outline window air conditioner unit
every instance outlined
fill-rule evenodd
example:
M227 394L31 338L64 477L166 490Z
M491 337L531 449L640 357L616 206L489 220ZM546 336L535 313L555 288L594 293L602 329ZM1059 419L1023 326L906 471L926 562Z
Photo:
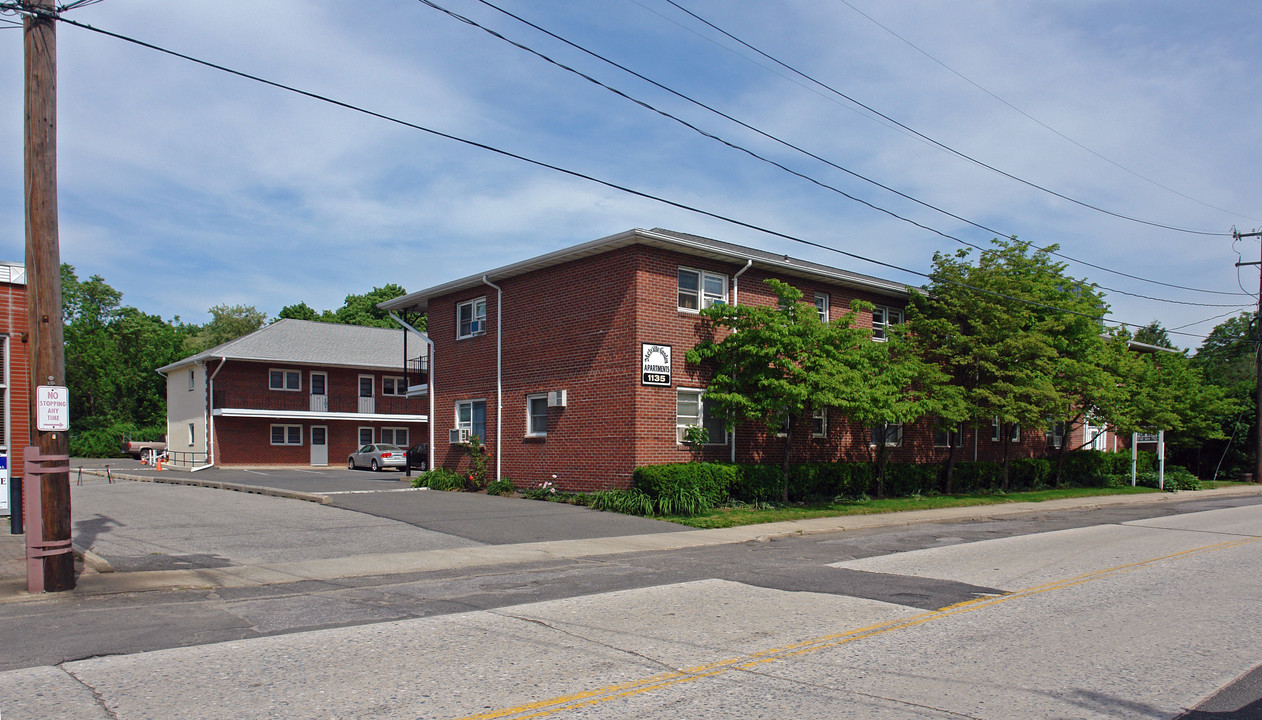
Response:
M547 395L547 407L558 407L562 408L566 407L567 401L567 390L559 390L557 391L549 391Z
M464 428L454 428L449 431L449 440L450 444L460 444L469 442L471 435L470 429Z
M484 321L472 321L470 324L470 328L469 330L470 334L476 334L484 331Z

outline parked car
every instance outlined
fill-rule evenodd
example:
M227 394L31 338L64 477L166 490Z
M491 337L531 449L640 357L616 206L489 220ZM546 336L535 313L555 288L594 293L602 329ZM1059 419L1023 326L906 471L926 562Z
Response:
M421 443L414 445L408 449L407 454L408 467L411 469L418 469L422 471L428 470L429 443Z
M167 450L167 444L165 441L157 442L133 441L128 437L124 436L122 440L121 449L123 454L128 455L147 464L152 461L154 457L163 453Z
M386 467L405 470L407 460L405 451L397 446L392 444L376 443L362 446L348 457L347 465L348 469L356 469L360 467L367 467L374 471L378 471Z

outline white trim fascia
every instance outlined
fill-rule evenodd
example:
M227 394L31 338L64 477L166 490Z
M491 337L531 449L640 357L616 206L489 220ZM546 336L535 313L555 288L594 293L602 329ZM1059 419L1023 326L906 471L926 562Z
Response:
M428 422L428 415L339 412L294 411L235 408L216 408L213 413L216 417L236 417L303 420L355 420L367 422Z

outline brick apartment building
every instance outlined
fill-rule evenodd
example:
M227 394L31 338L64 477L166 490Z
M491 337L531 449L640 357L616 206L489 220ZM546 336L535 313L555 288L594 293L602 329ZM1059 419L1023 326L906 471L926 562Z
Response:
M280 465L319 466L344 464L349 454L362 445L375 442L394 443L404 448L429 440L423 399L407 396L418 392L426 384L424 343L413 337L410 343L401 330L284 319L255 332L158 369L167 379L167 420L169 461L178 466L232 465Z
M908 289L902 284L710 239L663 230L635 229L409 294L381 304L382 309L426 313L433 350L431 391L434 395L434 467L464 468L463 438L477 433L496 459L498 475L532 487L548 480L561 489L581 491L627 487L635 467L693 459L681 436L686 426L706 425L713 443L703 449L704 459L778 463L785 441L750 423L729 434L704 410L705 370L685 363L685 353L702 337L699 309L715 303L774 304L778 300L763 281L773 277L792 284L829 319L840 317L857 297L876 306L859 320L879 341L888 325L901 322ZM958 459L999 459L1004 449L996 427L965 427L949 438L924 422L887 430L893 461L945 461L951 441ZM867 460L875 433L827 410L805 420L794 444L794 461ZM1013 456L1044 455L1057 439L1014 431ZM1104 434L1095 443L1103 449L1115 440ZM1090 429L1073 428L1075 437Z
M0 498L1 514L8 514L9 478L21 476L24 450L30 443L30 405L27 286L24 264L0 261L0 482Z

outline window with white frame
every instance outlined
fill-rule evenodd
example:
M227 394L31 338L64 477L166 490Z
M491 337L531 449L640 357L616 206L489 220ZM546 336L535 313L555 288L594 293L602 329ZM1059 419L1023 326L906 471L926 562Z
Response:
M677 390L676 442L683 442L687 429L691 427L700 427L705 429L708 437L706 445L722 445L727 443L727 433L723 418L708 410L704 398L704 391L699 389L686 389L682 388Z
M271 425L270 429L271 439L271 445L302 445L302 425Z
M407 392L407 387L404 378L387 376L382 378L382 396L405 396Z
M992 417L992 433L991 442L1000 442L1002 437L1001 432L1001 428L1003 424L998 416ZM1009 436L1012 443L1020 443L1020 427L1017 423L1010 424L1010 431Z
M526 397L526 435L534 437L547 436L547 398L546 394L531 394Z
M872 319L873 339L880 341L887 339L889 330L892 326L903 322L903 310L896 308L878 306L873 308L872 313Z
M948 428L935 425L934 430L934 447L939 448L958 447L962 447L962 427L958 425L953 428Z
M486 330L487 301L485 297L479 298L457 304L457 320L458 330L457 339L463 339L484 334Z
M1045 437L1049 448L1056 449L1060 449L1064 443L1066 431L1066 424L1063 422L1058 422L1048 417L1046 421L1046 426Z
M360 446L371 444L374 442L374 428L370 427L358 427L358 438Z
M194 423L187 423L188 435L188 446L193 447L195 443L195 427Z
M409 445L409 432L407 428L387 428L380 429L380 442L395 445L401 448L407 448Z
M819 438L823 438L827 436L827 412L826 408L812 410L812 437Z
M827 323L829 320L829 295L826 293L815 293L814 298L814 303L819 317L821 321Z
M885 424L871 428L870 444L873 446L878 446L883 443L886 447L898 447L902 445L903 437L903 423L883 423Z
M301 391L301 373L296 370L273 369L269 371L269 389L273 390L290 391Z
M727 275L679 267L678 272L678 309L695 312L719 304L725 304L727 300Z
M194 391L195 387L195 370L190 368L188 376L188 391Z
M457 402L455 406L456 428L463 430L468 430L471 435L477 435L485 444L486 436L486 400L470 400Z

